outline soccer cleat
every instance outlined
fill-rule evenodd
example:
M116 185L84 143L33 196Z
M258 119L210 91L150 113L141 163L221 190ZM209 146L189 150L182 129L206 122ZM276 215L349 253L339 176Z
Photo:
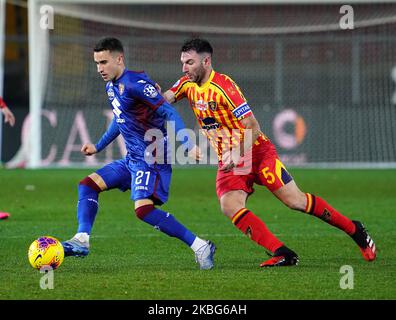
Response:
M376 248L375 244L373 240L370 236L362 223L358 221L351 221L355 224L356 228L356 229L355 233L351 236L353 240L357 243L359 247L364 259L367 261L374 261L376 258Z
M286 266L290 266L297 265L299 261L299 259L296 253L285 246L281 246L281 247L277 249L274 253L273 257L266 261L260 264L260 267L271 267Z
M211 269L214 267L214 255L216 250L216 246L210 241L207 241L205 245L204 245L195 252L195 258L196 262L200 265L200 269L202 270L206 270Z
M89 245L87 245L77 239L73 238L69 240L62 242L62 245L64 249L64 256L66 257L68 256L83 257L87 256L89 253Z

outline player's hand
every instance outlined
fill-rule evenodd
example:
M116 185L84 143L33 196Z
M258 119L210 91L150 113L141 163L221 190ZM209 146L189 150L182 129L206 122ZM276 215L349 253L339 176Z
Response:
M0 109L1 110L3 114L5 119L4 120L5 123L8 123L13 127L15 123L15 117L14 115L8 107L5 107Z
M81 151L82 153L87 156L90 156L98 152L94 144L90 143L86 143L82 146Z
M203 155L201 149L200 150L199 146L195 145L188 153L188 156L193 159L199 161L203 159Z
M227 151L222 154L222 166L220 167L220 171L229 172L234 168L235 168L238 163L240 159L240 157L238 154L238 152Z
M161 86L157 83L155 83L155 87L160 94L162 93L162 91Z

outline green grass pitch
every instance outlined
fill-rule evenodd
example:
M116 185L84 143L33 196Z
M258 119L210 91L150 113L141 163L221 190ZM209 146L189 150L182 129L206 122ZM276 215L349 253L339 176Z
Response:
M263 249L248 239L221 213L215 193L215 169L206 167L174 169L170 198L164 208L199 236L212 240L217 246L215 270L201 271L195 263L192 251L176 239L168 237L135 218L129 192L110 191L100 194L100 207L91 238L91 254L85 258L67 258L54 273L54 290L40 289L41 274L30 266L27 259L27 249L34 239L43 235L51 235L65 241L76 232L77 183L92 170L0 170L0 211L11 212L9 220L0 220L0 299L138 299L163 300L172 299L235 300L252 299L256 300L273 299L396 299L396 170L290 170L301 189L321 196L348 217L363 221L377 244L379 258L373 263L365 262L353 241L342 232L313 217L286 208L263 187L256 186L256 191L248 202L248 207L265 221L267 225L278 237L299 254L301 263L296 267L260 269L259 264L268 258ZM353 289L340 289L340 281L344 274L339 271L344 264L353 267Z

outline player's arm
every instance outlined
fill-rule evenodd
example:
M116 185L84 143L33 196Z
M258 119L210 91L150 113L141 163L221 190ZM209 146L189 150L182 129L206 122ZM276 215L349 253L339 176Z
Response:
M176 97L176 93L172 92L172 90L177 90L179 98L183 97L183 90L178 90L180 82L179 80L172 88L166 91L164 95L153 94L151 95L146 94L142 86L133 86L131 94L135 96L139 99L145 101L149 105L163 118L168 121L172 121L175 126L175 130L176 134L185 128L184 122L177 111L172 107L170 103L174 102L179 99ZM191 141L187 135L185 135L182 143L186 148L190 157L197 160L202 160L202 153L198 146L197 146ZM157 83L153 83L144 86L144 87L152 85L154 90L161 93L161 88Z
M163 95L164 99L169 103L171 104L175 102L176 102L176 100L175 93L172 91L171 90L167 90Z
M254 116L252 112L251 115L247 117L240 120L241 124L245 127L244 136L243 138L244 144L241 145L241 156L244 156L246 151L250 150L252 148L253 144L258 138L261 133L260 125ZM247 132L250 132L249 135L252 134L250 135L252 136L247 136Z
M176 135L182 130L186 128L182 119L179 114L168 102L164 101L164 103L159 106L155 111L168 121L172 121L175 125L175 129ZM186 148L188 152L189 156L197 160L202 160L202 153L199 147L195 143L191 141L187 135L185 135L182 143Z
M252 148L253 144L258 138L261 132L259 124L253 114L246 100L241 91L234 81L227 77L223 81L223 87L225 94L229 98L226 100L231 102L228 105L233 115L242 125L245 129L241 141L244 141L240 145L238 152L231 152L231 150L225 150L222 160L225 165L220 169L227 172L237 165L241 158Z
M177 101L176 100L175 93L173 91L169 90L168 90L164 93L162 93L162 89L160 85L157 83L155 83L155 87L157 90L164 98L168 103L172 104Z
M221 168L221 170L227 172L233 169L239 162L241 157L243 157L252 148L253 144L258 138L261 132L259 123L251 112L248 116L240 120L241 124L245 127L244 134L242 139L243 143L240 144L240 151L236 153L229 150L223 153L222 161L224 164Z
M114 117L108 128L99 141L95 144L90 143L86 143L82 146L81 151L83 154L88 156L92 155L101 151L115 139L116 139L119 134L120 134L118 126L117 126L115 118Z
M185 93L186 85L187 84L189 83L189 79L185 76L183 76L183 77L176 81L176 83L169 89L164 93L161 92L161 88L157 82L155 85L156 89L160 92L163 97L168 103L172 104L177 101L185 97Z
M227 172L236 166L239 162L241 157L245 156L248 151L252 148L253 144L258 138L261 132L259 123L258 122L251 111L250 111L248 116L247 116L239 120L245 128L242 139L243 143L240 144L239 152L231 152L231 150L225 151L222 158L222 161L224 164L220 170Z

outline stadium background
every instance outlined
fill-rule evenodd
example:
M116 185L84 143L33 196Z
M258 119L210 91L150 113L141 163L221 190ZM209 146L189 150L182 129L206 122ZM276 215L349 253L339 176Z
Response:
M230 75L241 88L261 125L262 129L276 145L283 161L288 165L394 167L396 162L396 103L395 62L396 4L354 4L354 30L340 29L340 4L272 5L175 5L87 5L54 3L54 29L49 31L48 77L42 84L45 92L42 121L42 157L45 165L82 165L86 159L78 153L80 142L88 137L95 142L105 129L111 115L104 92L104 87L92 60L92 48L98 38L110 35L118 37L125 43L128 68L135 70L144 70L166 90L181 76L179 48L184 39L198 35L209 39L214 47L214 67L216 71ZM15 155L21 140L21 122L28 106L27 63L27 24L26 9L23 1L9 1L7 7L5 77L5 98L18 116L17 129L4 128L2 161L8 161ZM176 105L188 127L197 129L196 122L186 101ZM106 152L97 156L97 164L121 157L119 145L115 144ZM10 165L25 164L21 154ZM45 56L45 51L37 44L37 50Z

